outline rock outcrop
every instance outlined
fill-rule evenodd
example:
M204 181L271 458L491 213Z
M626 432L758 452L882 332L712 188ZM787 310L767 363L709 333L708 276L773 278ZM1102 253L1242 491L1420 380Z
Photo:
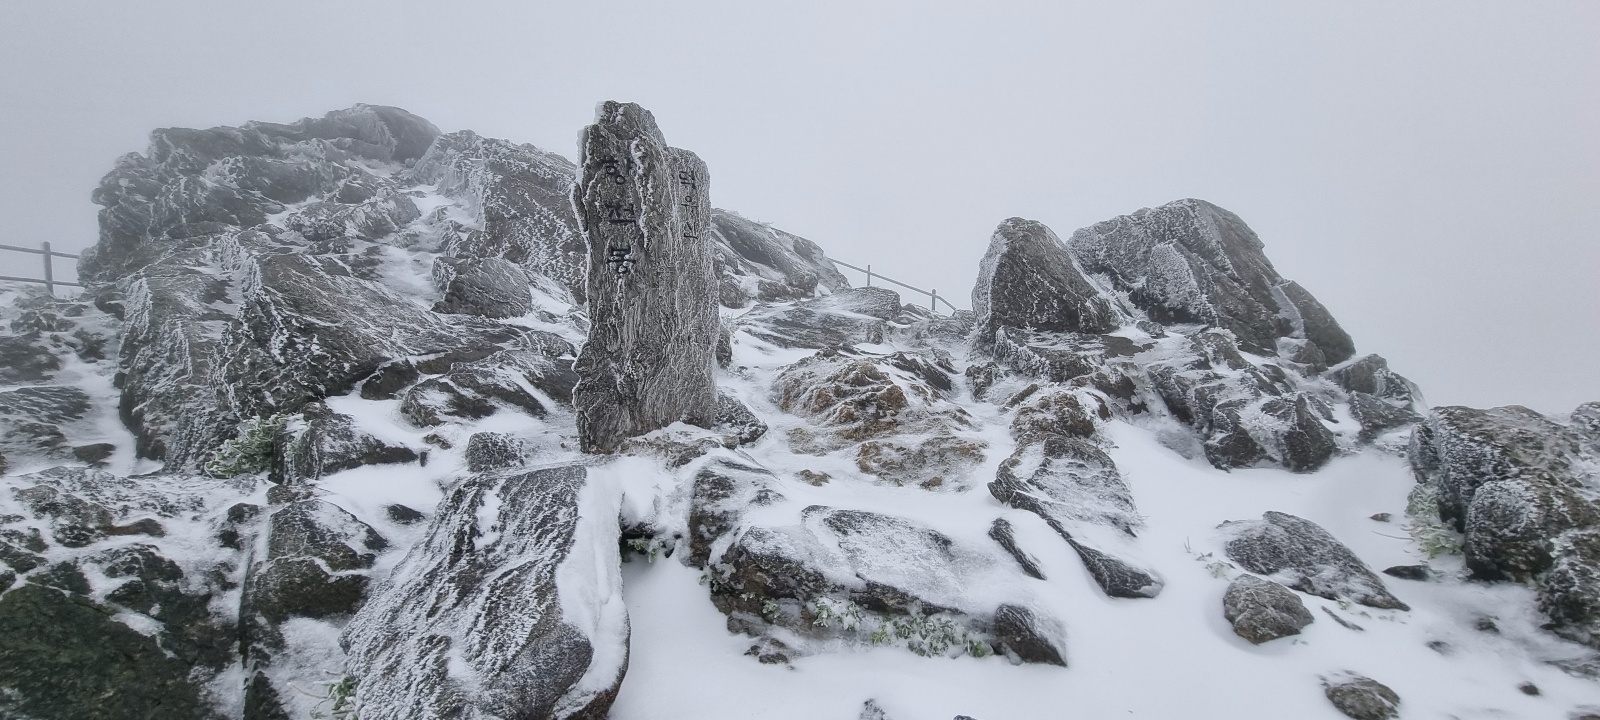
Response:
M995 480L989 484L990 493L1002 503L1037 514L1074 548L1101 589L1114 598L1156 597L1165 584L1158 574L1118 555L1130 553L1135 531L1142 523L1134 507L1132 496L1111 458L1088 441L1058 434L1034 432L1024 437L1015 453L1000 465Z
M1279 338L1297 338L1315 345L1330 366L1352 357L1355 345L1329 312L1299 285L1280 277L1262 252L1264 244L1237 215L1201 200L1185 199L1099 223L1074 233L1067 244L1085 273L1104 277L1152 320L1164 324L1198 324L1215 326L1231 331L1244 349L1260 354L1276 354Z
M1539 589L1541 609L1552 618L1555 633L1600 648L1600 553L1595 538L1600 535L1600 510L1593 473L1600 456L1595 453L1595 435L1590 420L1593 404L1580 406L1564 424L1521 406L1479 410L1456 406L1436 408L1416 430L1410 448L1410 461L1421 492L1438 500L1436 519L1462 533L1462 547L1469 569L1480 579L1521 581Z
M1343 449L1362 443L1399 443L1384 437L1417 421L1420 398L1413 387L1376 356L1350 361L1354 345L1323 306L1297 285L1280 277L1263 255L1261 242L1236 216L1202 201L1184 200L1079 230L1065 245L1042 224L1018 219L1004 221L993 237L973 293L976 326L973 343L1004 368L1048 382L1097 390L1111 406L1128 416L1177 421L1198 435L1198 442L1180 444L1181 452L1204 455L1217 468L1279 466L1298 472L1315 471ZM1335 405L1347 405L1361 428L1336 428ZM995 382L986 376L977 391Z
M799 510L795 524L752 523L746 518L753 510L782 507L788 500L778 490L779 478L762 469L719 459L697 472L689 521L690 563L709 571L713 602L729 617L729 628L760 638L782 638L789 652L812 652L810 645L841 641L854 644L898 646L924 656L1005 654L1015 661L1065 665L1064 633L1059 623L1020 603L987 607L979 589L1011 582L1016 565L999 556L997 546L968 546L920 523L887 514L814 505Z
M884 287L844 288L828 296L751 312L739 318L738 327L756 339L784 348L819 349L841 345L870 344L882 343L887 338L892 321L902 312L898 294Z
M1502 635L1494 650L1520 654L1530 682L1504 684L1509 702L1544 702L1573 693L1549 666L1592 678L1600 639L1600 402L1552 419L1521 408L1427 410L1419 390L1376 355L1360 355L1324 306L1271 268L1259 239L1232 213L1188 199L1057 237L1040 223L1011 218L994 233L970 312L937 315L879 287L852 288L815 243L710 206L704 164L666 144L648 112L609 102L583 137L579 164L527 145L439 130L402 110L365 105L294 123L155 132L148 153L124 157L101 184L102 239L82 264L87 292L74 300L0 286L0 717L600 719L619 695L631 650L620 563L634 557L629 588L664 588L699 573L704 591L628 599L643 603L711 602L753 663L786 664L806 655L880 647L943 659L935 672L1068 673L1067 623L1086 632L1074 666L1113 664L1097 620L1163 611L1155 597L1168 577L1204 575L1177 552L1173 498L1148 495L1182 475L1197 514L1355 488L1261 471L1228 478L1151 456L1156 444L1211 466L1314 472L1343 454L1408 452L1418 483L1402 524L1371 526L1414 553L1462 552L1471 578L1447 562L1393 566L1441 634L1424 639L1445 663L1483 650L1450 629ZM1313 622L1302 593L1323 597L1341 640L1385 652L1396 637L1357 617L1394 621L1405 606L1349 547L1309 520L1270 512L1259 520L1224 524L1222 547L1190 555L1215 577L1236 577L1221 596L1223 618L1251 644L1296 635ZM1351 717L1393 717L1399 698L1365 677L1329 676L1326 696ZM1499 616L1437 612L1439 601L1472 582L1511 580L1534 591L1495 593ZM1215 643L1215 607L1188 628L1156 622L1197 650L1240 654L1240 642ZM1331 529L1393 519L1400 507L1310 506ZM1393 472L1393 458L1363 458L1340 471ZM963 658L996 654L1037 667L1011 671ZM1257 650L1318 657L1323 642ZM1411 700L1424 715L1446 694L1431 690Z
M591 332L575 367L580 378L574 393L581 445L586 452L612 452L623 440L681 421L709 428L715 421L714 344L718 331L714 282L711 274L709 178L705 165L693 153L667 146L650 113L637 105L607 102L598 109L596 122L585 130L580 146L580 178L573 195L580 228L589 246L588 296Z

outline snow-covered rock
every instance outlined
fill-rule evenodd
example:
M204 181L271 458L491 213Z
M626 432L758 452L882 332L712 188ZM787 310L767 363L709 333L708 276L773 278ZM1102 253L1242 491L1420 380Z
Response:
M1314 618L1297 595L1280 584L1244 573L1231 582L1223 598L1223 613L1237 635L1256 645L1280 638L1299 634L1302 629L1313 622Z
M1480 410L1455 406L1436 408L1416 430L1410 446L1410 460L1421 490L1437 498L1437 519L1461 531L1466 563L1476 577L1492 580L1512 579L1539 588L1541 607L1551 618L1555 632L1600 648L1600 553L1595 552L1594 536L1600 529L1600 456L1594 455L1592 427L1586 423L1591 404L1576 409L1568 425L1519 406Z
M711 218L715 271L718 281L718 298L722 306L734 309L746 308L753 301L765 303L790 300L802 300L849 288L849 283L816 243L724 210L713 208Z
M345 633L360 715L373 720L455 718L602 718L613 700L628 663L628 619L620 594L616 492L588 480L583 466L564 465L525 471L506 471L468 476L459 482L440 505L423 538L395 569L392 577L354 619Z
M1075 232L1068 242L1071 253L1086 273L1106 278L1109 285L1152 320L1164 324L1204 323L1232 331L1244 348L1261 354L1276 352L1278 338L1291 337L1314 343L1329 364L1341 363L1354 353L1354 344L1328 311L1299 285L1280 277L1262 252L1264 244L1238 216L1204 201L1189 198L1102 222Z
M1374 608L1408 610L1408 606L1390 593L1381 580L1347 547L1318 525L1302 518L1279 512L1267 511L1260 520L1228 522L1224 526L1230 537L1226 545L1227 556L1249 571L1282 579L1289 587L1317 596L1335 600L1346 600Z
M1127 321L1099 290L1086 279L1060 239L1047 227L1040 223L1020 218L1010 218L1000 224L981 263L972 298L979 343L989 343L999 328L1033 329L1054 332L1099 333L1113 330Z

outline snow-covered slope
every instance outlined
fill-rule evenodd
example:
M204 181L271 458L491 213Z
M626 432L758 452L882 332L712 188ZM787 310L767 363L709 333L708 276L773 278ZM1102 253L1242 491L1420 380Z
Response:
M1521 409L1434 408L1378 355L1364 355L1309 292L1278 275L1243 220L1203 201L1183 200L1060 236L1018 217L1000 223L981 268L972 312L937 317L882 288L851 288L816 244L718 209L708 214L712 274L682 296L717 299L715 423L667 425L603 454L581 453L573 390L591 328L588 245L570 201L580 165L534 147L439 130L401 109L360 106L291 124L154 132L149 154L124 157L101 185L102 241L83 263L91 288L73 301L8 286L0 307L0 716L26 718L841 718L1238 717L1574 718L1600 715L1600 403L1555 420ZM583 171L605 182L608 162L595 155ZM670 292L673 269L644 266Z

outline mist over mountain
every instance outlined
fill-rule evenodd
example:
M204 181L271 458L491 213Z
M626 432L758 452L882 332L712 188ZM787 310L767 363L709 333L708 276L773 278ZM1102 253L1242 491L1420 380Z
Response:
M639 105L603 102L573 157L468 131L448 133L400 108L364 104L293 122L152 131L148 150L121 157L95 190L100 238L78 264L84 292L63 300L20 282L0 285L0 714L22 718L758 718L1301 717L1600 717L1600 402L1553 417L1522 407L1430 407L1421 389L1345 329L1311 291L1274 268L1264 240L1238 214L1201 199L1177 199L1067 232L1024 217L997 218L966 310L948 311L879 283L855 286L827 254L832 247L716 207L717 169L669 140Z

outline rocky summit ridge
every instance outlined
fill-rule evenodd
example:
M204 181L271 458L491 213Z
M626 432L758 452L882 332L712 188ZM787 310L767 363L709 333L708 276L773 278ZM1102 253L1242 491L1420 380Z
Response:
M1115 679L1191 655L1185 668L1223 688L1207 700L1217 715L1600 717L1600 402L1555 419L1521 408L1431 407L1381 356L1362 353L1321 302L1272 268L1263 243L1238 215L1201 200L1181 200L1087 226L1064 239L1039 221L1001 221L978 268L971 310L947 316L906 304L884 287L852 287L819 245L711 205L710 169L631 103L603 103L572 161L533 146L453 132L397 108L363 105L288 124L156 130L148 150L119 159L92 197L101 208L99 241L79 263L85 292L58 300L25 287L0 287L0 717L49 718L673 718L682 706L701 717L951 717L968 701L992 708L1052 708L1063 686L1090 716L1120 715L1170 694L1187 709L1208 685L1152 676L1120 696ZM713 676L720 697L688 697L663 678L737 672L754 682L809 683L830 664L869 656L884 667L916 667L831 685L817 706L781 703ZM668 607L676 624L715 615L714 628L658 643L659 627L635 622ZM901 692L914 676L984 678L966 695ZM676 596L643 591L692 578Z

